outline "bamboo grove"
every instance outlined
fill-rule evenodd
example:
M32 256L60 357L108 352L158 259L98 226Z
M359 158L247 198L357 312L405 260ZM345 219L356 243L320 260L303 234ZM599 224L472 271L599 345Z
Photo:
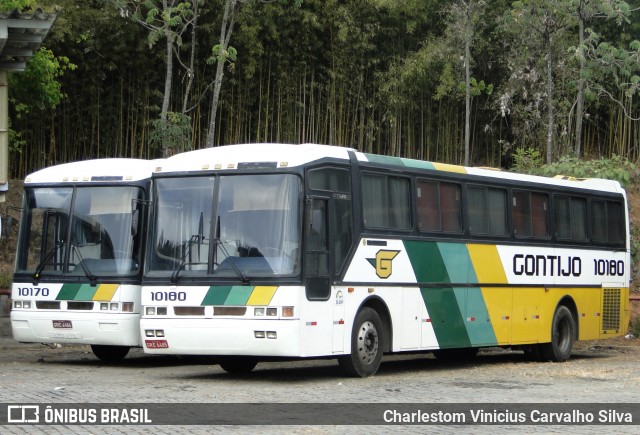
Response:
M613 0L529 0L514 2L499 0L306 0L302 1L218 0L181 1L190 11L171 45L132 18L132 6L161 7L161 1L48 0L24 2L28 7L56 11L58 18L44 45L50 54L43 68L10 77L10 170L16 179L47 165L83 159L115 156L154 158L170 153L207 146L217 65L224 64L212 145L251 142L324 143L357 148L364 151L460 164L465 159L465 129L468 124L470 164L509 167L510 158L517 149L537 149L543 154L548 143L554 159L577 152L587 158L616 156L639 161L640 113L636 94L640 31L638 3ZM234 16L225 58L216 54L225 8L231 2ZM54 83L60 99L48 99L34 82ZM579 140L576 148L576 116L579 91L584 95ZM164 115L174 135L157 138L158 119ZM171 53L171 81L167 90L167 53Z

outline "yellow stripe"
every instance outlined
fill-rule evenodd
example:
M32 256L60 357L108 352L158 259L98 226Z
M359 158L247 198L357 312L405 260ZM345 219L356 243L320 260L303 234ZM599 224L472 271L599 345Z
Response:
M433 163L434 166L436 170L442 171L459 173L466 174L466 169L462 166L448 164L438 163Z
M111 301L115 293L119 286L119 284L101 284L98 288L92 299L92 300L97 301Z
M250 306L253 305L268 305L271 301L278 287L276 286L256 286L253 291L246 304Z
M511 342L512 289L508 288L497 288L482 288L481 289L498 344L504 345ZM478 282L480 283L503 284L507 284L507 279L496 245L480 245L468 244L468 250Z
M475 272L477 279L479 283L506 284L507 279L496 245L480 245L468 244L468 250Z

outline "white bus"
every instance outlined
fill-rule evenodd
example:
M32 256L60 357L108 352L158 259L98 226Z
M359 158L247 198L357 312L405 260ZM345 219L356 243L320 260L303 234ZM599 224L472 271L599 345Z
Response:
M440 358L471 356L481 347L515 347L540 360L563 361L570 357L575 339L590 340L626 334L629 319L628 302L630 251L626 194L617 181L547 178L361 153L351 149L319 145L252 144L227 146L184 153L167 159L153 176L154 198L143 281L141 330L145 353L216 355L225 371L247 372L263 359L335 357L348 376L370 376L377 371L384 353L430 351Z
M12 289L11 325L14 339L21 342L88 344L99 359L118 360L124 358L132 346L141 347L139 328L140 308L140 291L144 245L144 224L148 206L151 173L157 162L135 159L98 159L58 165L38 171L26 177L24 184L24 198Z

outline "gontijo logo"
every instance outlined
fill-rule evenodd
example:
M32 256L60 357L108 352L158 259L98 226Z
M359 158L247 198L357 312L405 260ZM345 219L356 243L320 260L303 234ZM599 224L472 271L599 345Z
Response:
M376 258L367 258L367 260L376 270L376 275L382 279L386 279L390 277L392 273L392 260L401 252L397 250L379 250L376 254Z

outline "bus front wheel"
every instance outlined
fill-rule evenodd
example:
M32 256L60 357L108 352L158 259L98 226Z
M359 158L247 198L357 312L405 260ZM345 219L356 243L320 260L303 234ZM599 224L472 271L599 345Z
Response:
M91 345L91 349L95 356L101 360L106 361L112 362L119 361L125 358L128 353L130 348L127 346L103 345Z
M571 312L566 306L559 305L556 310L552 321L551 338L551 342L539 344L539 349L540 356L542 361L562 362L566 361L571 355L573 345L576 339L576 333L577 329L575 321Z
M367 377L376 373L381 363L383 352L383 346L384 340L382 322L377 312L373 309L369 307L364 307L358 313L354 322L351 339L351 354L340 356L338 362L342 370L347 376L356 377Z

